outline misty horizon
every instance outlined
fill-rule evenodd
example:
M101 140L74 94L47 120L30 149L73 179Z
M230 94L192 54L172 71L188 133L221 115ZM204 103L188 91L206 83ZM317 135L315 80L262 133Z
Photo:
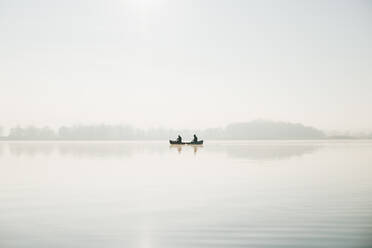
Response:
M158 129L186 130L186 129L193 130L203 130L213 128L225 128L229 125L233 123L265 122L286 123L296 124L300 124L308 127L312 127L323 131L330 134L344 134L348 133L351 134L370 133L372 132L372 128L350 129L336 129L338 128L325 129L315 126L310 125L306 123L297 122L293 122L286 120L277 120L262 118L256 118L251 120L243 121L236 121L226 122L225 124L210 126L202 126L204 127L196 126L190 127L179 125L181 126L171 126L164 124L155 125L151 126L147 126L135 125L130 122L112 122L108 121L86 122L79 122L68 124L57 124L53 125L43 124L26 124L18 123L12 126L7 126L0 123L0 127L3 133L9 133L10 129L16 127L23 127L21 128L32 127L40 128L47 127L53 129L55 131L64 126L98 126L102 125L113 126L128 126L136 128L145 130Z
M250 122L246 122L232 123L221 128L189 129L175 129L162 127L145 129L136 127L129 125L110 125L106 124L62 126L57 129L54 129L46 126L40 127L29 126L25 127L18 126L11 128L8 133L4 133L0 126L0 136L4 140L165 140L174 138L179 134L186 140L191 138L195 133L202 139L226 140L230 139L232 140L279 139L293 139L297 140L301 139L350 138L372 138L372 133L365 133L353 135L346 133L327 133L322 130L310 126L306 126L300 123L278 122L263 120L255 120Z

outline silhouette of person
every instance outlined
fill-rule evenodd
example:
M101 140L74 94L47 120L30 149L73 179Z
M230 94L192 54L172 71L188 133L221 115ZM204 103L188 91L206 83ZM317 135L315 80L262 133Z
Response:
M193 142L197 142L198 140L197 136L195 134L193 135L194 137Z
M179 134L177 140L178 143L182 143L182 138Z

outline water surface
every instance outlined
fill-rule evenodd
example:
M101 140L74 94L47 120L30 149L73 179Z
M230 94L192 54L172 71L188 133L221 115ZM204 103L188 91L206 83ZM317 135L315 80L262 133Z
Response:
M14 248L71 247L103 247L107 248L126 247L154 248L203 247L372 247L372 141L220 141L207 143L203 146L170 146L164 142L0 142L0 247Z

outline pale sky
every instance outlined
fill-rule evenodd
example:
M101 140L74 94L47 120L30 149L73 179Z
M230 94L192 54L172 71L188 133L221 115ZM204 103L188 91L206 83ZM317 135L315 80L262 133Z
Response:
M279 121L298 122L322 129L351 130L372 129L372 1L314 1L174 0L0 0L0 126L8 127L18 125L53 126L96 123L117 124L123 123L141 127L203 128L224 126L232 122L242 122L260 118Z

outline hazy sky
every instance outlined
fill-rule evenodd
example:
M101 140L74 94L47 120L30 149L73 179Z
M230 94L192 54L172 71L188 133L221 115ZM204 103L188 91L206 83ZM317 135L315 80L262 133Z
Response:
M24 125L53 126L77 124L105 123L110 124L126 123L142 127L162 126L167 127L198 128L223 126L231 122L246 121L259 118L303 123L324 129L372 129L372 1L306 1L180 0L65 0L61 1L43 0L0 0L0 126Z

